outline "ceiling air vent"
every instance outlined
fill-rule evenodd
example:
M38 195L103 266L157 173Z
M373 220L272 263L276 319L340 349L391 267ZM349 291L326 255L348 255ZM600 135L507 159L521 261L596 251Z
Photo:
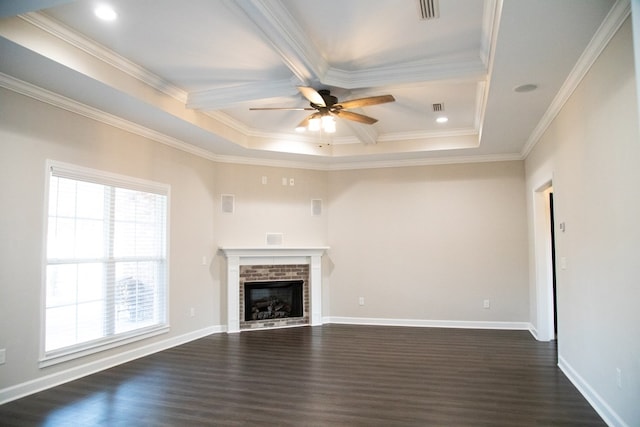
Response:
M434 103L433 105L432 103L433 111L434 112L439 112L444 111L444 104L442 103Z
M418 0L420 14L421 20L426 20L439 18L439 7L438 0Z

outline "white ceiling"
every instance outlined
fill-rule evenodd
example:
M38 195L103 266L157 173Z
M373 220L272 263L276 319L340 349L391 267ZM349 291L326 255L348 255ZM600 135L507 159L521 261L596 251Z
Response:
M105 0L119 13L116 22L100 22L92 12L98 1L26 0L3 2L0 8L0 84L41 99L207 157L252 162L282 162L310 167L330 168L523 158L611 35L629 13L629 0L439 0L439 19L420 20L418 0L327 0L316 2L293 0ZM341 101L391 93L397 101L355 110L379 120L374 126L339 120L337 134L296 133L295 128L308 111L249 111L249 107L308 107L308 103L295 88L299 85L330 89ZM536 91L520 93L513 89L521 84L537 84ZM450 118L446 125L434 122L439 114ZM444 103L443 113L433 112L434 103Z

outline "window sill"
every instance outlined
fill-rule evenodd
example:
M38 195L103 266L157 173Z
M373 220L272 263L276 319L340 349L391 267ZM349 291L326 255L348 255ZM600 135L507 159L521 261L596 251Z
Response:
M111 349L159 335L168 333L170 329L168 324L156 326L143 330L132 333L119 335L119 336L102 339L89 343L83 345L57 351L53 351L39 360L39 368L44 368L62 363Z

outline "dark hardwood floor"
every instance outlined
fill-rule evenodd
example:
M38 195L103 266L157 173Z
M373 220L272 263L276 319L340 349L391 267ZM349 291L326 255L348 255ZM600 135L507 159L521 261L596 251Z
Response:
M327 325L319 327L304 327L214 335L101 372L13 402L0 406L0 426L188 426L207 425L242 426L246 425L337 426L561 426L599 426L606 425L557 367L555 343L536 342L527 331L511 331Z

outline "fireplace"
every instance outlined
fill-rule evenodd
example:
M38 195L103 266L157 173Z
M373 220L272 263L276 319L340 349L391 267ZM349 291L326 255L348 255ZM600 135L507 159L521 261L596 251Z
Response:
M296 317L303 317L303 280L297 280L293 281L244 282L244 321L261 321L266 320Z
M232 248L224 247L220 249L227 258L227 285L226 289L227 307L227 332L234 333L249 329L315 325L322 325L322 282L321 257L328 247L307 247L301 248L271 247L249 248ZM260 320L248 320L245 311L254 312L251 307L245 310L245 285L257 282L277 282L280 281L302 281L302 315L293 314L289 317L277 317Z
M255 265L240 265L239 272L238 301L239 305L239 326L241 330L249 329L297 326L309 324L309 264L293 264Z

